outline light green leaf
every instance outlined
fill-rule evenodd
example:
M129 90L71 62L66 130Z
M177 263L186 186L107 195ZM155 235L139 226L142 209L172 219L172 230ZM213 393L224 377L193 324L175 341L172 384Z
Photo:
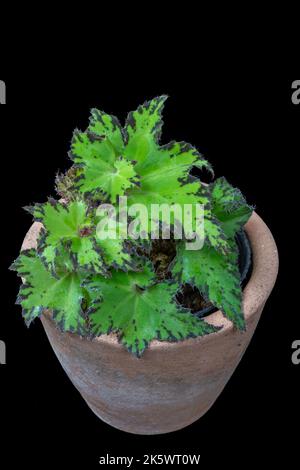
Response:
M203 204L204 208L204 234L209 241L211 245L221 252L226 253L227 248L226 237L218 221L211 212L210 205L210 195L208 190L199 180L195 179L192 181L189 177L189 172L193 166L204 167L212 172L212 169L208 162L201 156L195 148L184 142L173 142L162 147L153 148L151 152L146 159L138 163L135 167L136 172L140 175L140 185L131 189L128 193L128 206L135 204L143 204L147 209L150 222L151 210L153 204L168 204L169 206L178 205L181 207L182 221L184 224L184 205L187 204ZM168 222L161 210L159 220L166 223ZM177 219L173 212L171 211L170 223L174 223ZM194 211L193 229L195 229L196 214Z
M164 192L168 186L167 182L177 182L182 179L187 180L190 171L193 166L197 166L199 168L205 168L212 173L212 167L203 156L199 153L195 147L185 142L177 142L173 141L168 144L163 146L157 147L146 160L137 163L136 170L141 177L145 185L147 183L153 185L158 184L157 193L161 188Z
M107 114L95 108L91 110L90 124L88 130L93 133L99 136L105 136L110 142L114 148L116 154L121 156L123 151L124 146L124 142L122 133L122 129L118 120L115 116Z
M42 222L45 229L41 233L38 242L38 252L48 269L54 272L56 269L55 262L58 252L67 246L73 259L75 265L82 269L90 269L95 272L105 274L106 270L104 262L99 248L94 237L95 230L92 219L88 212L88 205L83 201L73 201L68 204L64 204L51 200L44 204L38 204L32 208L30 210L36 220Z
M226 316L230 320L240 329L245 329L245 322L242 310L242 292L240 284L240 275L238 267L238 250L235 241L230 241L230 250L226 256L219 253L214 249L206 245L201 250L195 251L186 250L183 242L179 244L177 250L177 258L172 270L173 276L182 283L187 283L198 288L204 297L221 310Z
M99 246L94 238L83 237L81 238L77 237L70 241L69 244L70 251L76 255L75 268L77 263L80 268L93 271L99 273L106 274L104 265L103 254Z
M233 237L246 223L249 219L253 211L253 208L247 204L245 199L239 189L235 188L228 183L226 179L223 177L218 179L211 184L212 198L212 209L213 213L219 220L224 231L229 237Z
M113 239L109 238L99 241L99 245L101 248L103 253L103 257L106 264L113 267L122 269L126 271L130 268L135 268L136 263L134 261L131 255L124 245L124 241L119 238Z
M80 167L82 171L75 184L75 188L85 195L102 194L103 198L109 199L110 202L115 203L118 196L124 195L125 191L138 184L138 178L133 163L119 155L109 140L89 133L83 133L75 132L72 144L72 157L76 165Z
M127 136L127 144L125 150L125 156L130 159L138 162L142 162L156 146L160 138L163 121L161 116L165 101L168 96L162 95L151 100L138 107L137 111L130 112L127 118L124 131Z
M52 276L47 270L34 249L22 252L11 268L17 271L19 276L25 277L25 283L21 286L17 302L23 307L23 316L28 326L34 319L42 314L44 309L51 309L53 312L53 317L56 322L62 331L68 331L83 335L86 333L85 319L81 310L81 302L84 296L81 286L81 280L78 274L74 272L65 273L61 278L57 279Z
M194 316L190 312L180 309L176 303L175 296L179 285L166 282L153 284L154 274L149 264L143 272L135 273L130 272L126 274L120 271L114 271L109 282L97 275L85 284L86 288L91 291L95 299L89 311L91 326L94 335L107 334L111 332L118 333L120 340L128 350L140 357L152 339L157 339L164 341L179 341L189 337L201 336L217 331L217 329Z

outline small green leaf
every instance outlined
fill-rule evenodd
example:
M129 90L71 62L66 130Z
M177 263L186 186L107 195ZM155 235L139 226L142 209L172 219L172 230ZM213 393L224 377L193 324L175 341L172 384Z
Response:
M44 204L38 204L32 208L32 212L36 220L42 222L45 229L41 234L38 243L38 252L48 269L55 272L55 260L59 250L63 249L67 246L75 264L82 269L90 269L95 272L105 274L106 270L104 262L98 245L95 238L95 228L86 203L79 200L70 202L69 204L64 204L51 200Z
M227 236L232 237L244 226L249 219L253 211L253 208L247 204L245 199L239 189L235 188L228 183L226 179L223 177L218 179L213 183L211 184L213 213L221 223L223 229Z
M227 318L233 322L238 329L245 329L245 322L242 310L242 292L240 284L240 275L238 267L238 251L235 241L230 241L230 250L227 255L223 255L211 247L205 245L201 250L195 251L186 250L184 244L180 243L177 248L177 257L172 270L173 275L182 283L187 283L198 288L207 300L224 312Z
M25 277L25 283L21 286L17 302L23 307L23 316L27 325L42 314L44 309L51 309L53 312L53 317L56 322L63 331L68 331L80 334L86 334L85 319L81 311L81 302L83 298L83 290L81 287L81 280L78 274L74 272L65 273L61 278L57 279L52 276L47 270L34 249L22 252L11 268L17 271L19 276Z
M89 312L92 331L94 335L107 334L111 332L117 332L121 341L129 351L139 357L147 347L150 341L154 339L159 339L163 341L179 341L189 337L201 336L217 331L217 329L194 316L190 312L180 309L175 300L178 285L165 282L154 284L154 272L148 264L143 272L135 273L125 273L118 271L114 271L110 280L108 281L100 277L96 276L86 283L85 287L93 293L94 301Z

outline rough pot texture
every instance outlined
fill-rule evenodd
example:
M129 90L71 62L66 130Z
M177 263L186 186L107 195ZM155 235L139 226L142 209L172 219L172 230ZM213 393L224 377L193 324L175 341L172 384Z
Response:
M70 333L61 333L56 327L49 313L43 315L41 319L49 340L55 353L69 377L89 406L98 417L115 427L128 432L139 434L159 434L174 431L187 426L201 417L212 406L236 368L252 337L265 304L274 286L278 270L278 254L274 240L268 228L255 212L245 227L251 243L253 254L253 270L251 278L244 290L243 302L247 328L246 332L238 332L219 310L207 317L206 322L223 327L219 332L203 337L189 339L178 343L170 343L153 341L140 360L129 353L118 341L114 334L104 335L91 341ZM24 241L22 249L36 247L36 239L42 224L34 223Z

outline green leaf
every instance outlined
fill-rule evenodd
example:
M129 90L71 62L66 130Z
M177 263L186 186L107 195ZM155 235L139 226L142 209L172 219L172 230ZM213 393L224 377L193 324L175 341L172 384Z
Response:
M108 238L99 241L99 245L102 250L104 260L107 265L115 268L119 268L126 271L130 268L135 268L136 264L133 259L129 251L125 248L123 239L118 238L114 239Z
M178 341L190 337L200 336L217 331L217 329L194 316L190 312L180 309L176 302L175 297L178 287L176 283L172 284L165 282L154 285L154 272L148 264L142 272L125 274L119 271L114 271L109 282L99 276L95 276L86 283L85 287L92 292L95 299L89 311L91 328L94 335L107 334L111 332L118 333L120 340L128 350L139 357L147 347L150 341L154 339L165 341Z
M211 245L221 252L226 254L227 246L226 237L218 221L211 212L210 205L210 194L208 190L199 180L195 179L192 181L189 177L189 172L194 165L200 168L205 168L212 172L212 169L210 165L193 146L184 142L173 142L162 147L154 147L146 159L136 165L135 169L140 177L140 185L131 189L128 193L128 206L135 204L142 204L146 206L150 217L152 204L158 204L179 205L182 209L184 215L183 204L203 204L205 221L204 226L205 234ZM159 221L166 222L161 211ZM175 221L176 217L171 213L171 223ZM195 229L195 219L192 227ZM182 220L184 223L184 216Z
M56 270L55 263L57 253L66 247L68 247L71 256L73 256L74 264L83 269L90 269L95 272L105 274L106 270L104 262L98 245L94 236L95 229L93 222L89 213L87 204L83 201L73 201L68 204L64 204L51 200L44 204L38 204L30 209L35 219L43 223L45 230L41 232L38 242L38 251L43 261L48 268L54 272Z
M53 318L62 331L68 331L83 335L86 333L85 319L81 310L81 302L84 296L81 286L81 280L78 274L74 272L65 273L61 278L57 279L52 276L47 270L34 249L30 250L24 251L10 268L17 271L19 276L25 277L25 283L21 286L17 302L23 307L23 316L27 325L42 314L44 309L51 309L53 312Z
M247 204L245 199L239 189L235 188L228 183L226 179L223 177L217 179L215 182L211 184L213 213L219 220L224 231L229 237L233 237L246 223L249 219L253 211L253 208Z
M162 114L164 103L168 96L162 95L144 103L143 105L139 106L137 110L129 113L126 122L124 131L127 136L127 144L125 150L125 156L128 158L141 163L149 154L159 141L163 122L161 114Z
M76 260L80 268L93 271L99 273L106 274L106 270L104 264L103 254L99 246L94 238L83 237L81 238L78 237L69 242L69 247L72 253L74 253L76 257Z
M144 184L148 184L152 186L158 184L157 193L160 189L164 192L170 184L170 180L172 183L177 183L182 179L187 180L190 171L193 166L196 166L201 169L206 168L207 170L212 172L212 167L203 156L199 153L195 147L185 142L179 142L173 141L168 144L155 148L146 160L137 163L136 170L141 177Z
M55 244L63 238L73 238L78 236L79 229L83 227L90 226L91 222L87 214L87 204L83 201L74 201L69 204L61 203L53 199L49 199L45 204L37 204L34 206L26 209L33 214L35 220L41 222L44 226L47 232L47 243L51 244Z
M210 209L206 209L205 213L204 228L206 240L210 246L217 250L220 254L225 255L228 253L229 249L227 236L222 227L219 221L212 213Z
M74 132L71 154L75 164L81 168L81 173L75 184L75 188L85 195L102 194L104 198L109 199L112 204L116 202L118 196L124 195L125 191L138 184L138 178L133 163L119 155L114 147L109 140L95 135L96 134Z
M116 154L122 155L124 144L122 129L118 120L115 116L107 114L95 108L91 110L90 124L88 129L90 132L99 136L105 136L110 142L114 148Z
M172 270L173 276L182 283L187 283L198 288L204 297L221 310L222 310L226 317L234 323L237 328L241 329L245 329L245 322L242 310L242 290L240 284L240 275L238 267L238 249L235 241L230 241L231 250L225 255L220 254L214 249L206 245L201 250L195 251L186 250L183 243L178 244L177 251L177 256Z

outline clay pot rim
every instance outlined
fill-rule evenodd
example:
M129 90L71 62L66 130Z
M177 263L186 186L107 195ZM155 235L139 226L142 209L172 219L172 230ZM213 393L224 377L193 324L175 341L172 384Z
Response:
M261 218L254 212L244 228L248 235L252 250L253 262L253 267L251 276L243 291L243 306L246 324L255 313L259 306L263 306L270 294L276 281L279 263L277 247L271 232ZM148 351L160 349L162 350L180 347L189 343L192 345L199 342L215 341L216 336L227 335L236 330L232 322L225 318L220 310L219 310L203 318L206 322L212 325L222 327L218 332L202 337L191 338L176 342L153 340L149 343ZM116 333L112 333L99 336L91 340L82 337L82 339L96 344L100 342L108 343L115 348L122 348L126 354L130 354L128 352L120 342ZM37 236L42 224L35 222L31 227L25 238L21 250L35 248ZM52 312L48 311L43 313L49 318ZM73 333L65 333L63 334L79 336Z

